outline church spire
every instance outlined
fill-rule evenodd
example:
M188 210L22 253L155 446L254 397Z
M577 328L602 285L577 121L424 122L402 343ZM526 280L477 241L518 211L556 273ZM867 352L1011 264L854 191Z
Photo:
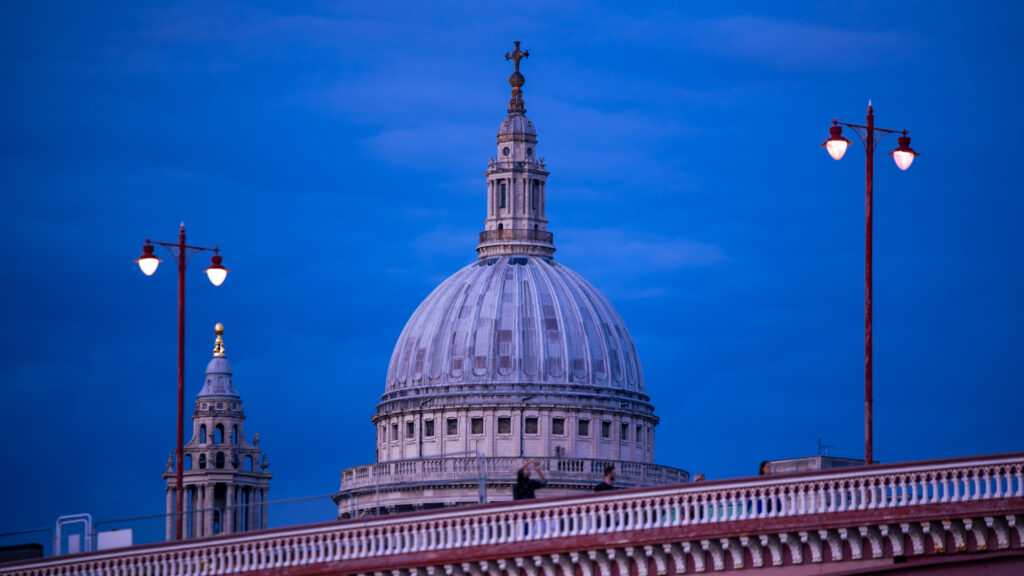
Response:
M521 89L526 80L519 71L520 60L529 56L529 52L520 50L520 42L516 41L512 52L506 53L505 59L514 61L515 68L509 79L512 90L507 116L500 125L497 135L497 156L490 159L485 175L487 179L487 216L477 249L480 258L507 255L530 255L550 258L555 251L552 241L552 234L548 232L545 206L546 178L545 161L536 155L537 137L533 123L527 117Z
M263 529L267 527L267 507L269 484L272 474L267 472L266 455L260 447L257 434L249 444L244 431L246 415L242 407L242 399L232 384L233 370L226 356L223 339L224 325L218 322L214 329L216 336L212 357L206 369L204 386L197 396L192 416L193 438L184 446L183 479L183 493L180 497L185 503L185 539ZM163 473L166 484L166 533L169 541L173 533L172 513L176 496L176 475L173 466Z

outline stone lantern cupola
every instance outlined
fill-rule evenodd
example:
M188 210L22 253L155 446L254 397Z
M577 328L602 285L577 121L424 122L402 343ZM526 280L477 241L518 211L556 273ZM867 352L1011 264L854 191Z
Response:
M514 60L515 70L508 80L512 88L507 117L502 121L497 133L497 155L489 160L486 172L488 190L485 229L480 235L477 251L480 258L505 255L530 255L550 258L555 251L552 234L548 232L545 205L545 190L548 173L545 169L545 161L537 156L537 135L532 121L527 117L522 90L525 80L519 69L520 61L529 56L529 52L519 50L519 42L515 42L515 49L505 55L506 60Z
M243 426L245 418L241 398L232 381L232 368L226 357L223 338L224 328L219 322L215 327L216 339L212 357L206 369L204 385L197 397L193 416L193 437L184 447L183 488L185 492L186 537L200 537L266 528L266 504L270 477L268 459L259 446L259 434L255 435L251 444L246 439ZM167 484L167 538L171 539L174 484L173 467L163 474Z

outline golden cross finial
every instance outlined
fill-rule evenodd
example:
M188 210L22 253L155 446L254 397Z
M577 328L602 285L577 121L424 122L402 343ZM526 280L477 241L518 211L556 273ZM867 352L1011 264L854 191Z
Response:
M515 66L515 73L518 74L519 72L519 65L522 58L529 58L529 51L522 51L519 49L520 41L514 41L514 51L510 53L505 53L506 60L514 60Z
M224 325L218 322L215 326L215 330L216 336L215 345L213 355L215 357L225 357L225 352L223 340L222 336L224 332Z

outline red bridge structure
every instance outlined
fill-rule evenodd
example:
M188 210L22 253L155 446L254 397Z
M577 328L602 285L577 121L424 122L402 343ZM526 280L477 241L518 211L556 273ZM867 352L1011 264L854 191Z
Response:
M762 574L1024 574L1024 452L1000 455L917 462L784 475L681 484L675 486L606 492L590 496L501 503L309 525L34 560L0 567L0 574L41 576L78 574L163 576L221 574L294 575L455 576L644 576L746 571Z

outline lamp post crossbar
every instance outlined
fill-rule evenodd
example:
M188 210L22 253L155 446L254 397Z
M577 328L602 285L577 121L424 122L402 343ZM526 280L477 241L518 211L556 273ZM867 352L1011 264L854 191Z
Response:
M179 239L177 243L154 241L146 238L142 256L136 260L145 275L151 275L155 272L160 260L153 255L152 245L156 244L164 247L172 254L178 271L178 363L177 386L177 410L175 464L175 539L183 539L183 507L184 503L183 482L184 407L185 323L185 271L192 256L202 251L211 251L215 253L211 260L211 265L206 271L212 283L217 287L223 282L228 270L221 265L222 258L219 254L219 247L211 248L187 244L184 223L179 228Z

